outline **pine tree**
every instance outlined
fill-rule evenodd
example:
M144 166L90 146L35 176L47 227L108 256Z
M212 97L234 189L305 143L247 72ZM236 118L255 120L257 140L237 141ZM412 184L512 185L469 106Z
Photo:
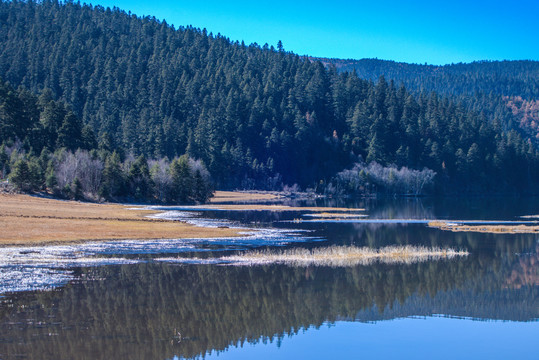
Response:
M33 185L34 185L31 173L27 161L23 159L20 159L14 164L13 169L10 175L9 179L12 184L19 190L25 192L33 190Z
M152 195L152 183L147 160L145 156L141 155L134 161L129 170L128 178L130 190L130 194L132 194L136 199L143 200L149 200Z
M0 146L0 179L5 179L7 176L9 172L9 158L6 151L5 147L5 143Z
M89 125L86 125L82 128L81 133L81 142L80 147L85 149L88 150L97 149L98 145L96 137L94 132L92 129Z
M83 195L82 186L81 182L78 177L75 177L75 178L70 186L70 196L72 199L79 200L83 199Z
M170 171L172 179L173 187L173 193L172 197L173 201L180 203L188 203L193 202L193 198L194 188L193 179L190 166L189 165L188 155L184 155L179 158L175 158L172 162L170 166Z
M100 190L99 195L107 199L113 199L120 196L125 196L127 193L124 174L121 168L121 163L119 154L116 151L107 157L105 163L103 171L103 182Z
M56 148L64 147L72 151L74 151L83 145L81 140L82 134L81 124L79 119L75 115L73 112L69 111L65 116L61 126L58 130L57 141Z

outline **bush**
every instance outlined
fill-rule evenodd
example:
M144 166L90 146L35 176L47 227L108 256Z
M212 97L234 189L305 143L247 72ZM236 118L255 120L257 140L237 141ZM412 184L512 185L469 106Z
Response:
M423 191L433 184L436 173L429 169L415 170L405 167L397 168L394 164L386 167L374 162L367 165L363 163L356 163L352 169L343 171L337 174L326 188L326 192L332 194L351 194L355 195L380 193L417 196L423 194Z

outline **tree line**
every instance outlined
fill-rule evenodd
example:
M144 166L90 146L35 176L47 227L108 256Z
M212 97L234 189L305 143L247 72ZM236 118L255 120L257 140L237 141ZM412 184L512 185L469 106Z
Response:
M508 96L521 96L526 99L537 99L539 95L539 62L530 60L510 61L478 61L470 63L462 63L443 65L412 64L385 60L373 59L348 60L342 59L310 58L314 60L319 60L328 65L334 65L339 71L356 72L361 78L375 80L382 76L392 79L398 83L403 83L408 89L419 92L422 90L427 92L434 91L440 94L457 96L466 95L473 96L479 93L494 94Z
M516 129L509 127L503 118L488 115L489 106L499 107L487 97L480 97L476 106L432 92L413 92L382 77L376 81L362 79L354 72L343 72L284 50L283 45L248 45L192 27L175 27L151 17L138 17L120 10L69 2L45 1L40 2L0 1L0 75L16 86L22 85L34 92L49 93L51 98L70 104L73 113L81 122L68 121L61 133L85 131L79 144L71 144L73 137L49 132L44 144L37 144L41 136L30 137L27 148L54 150L54 146L63 145L72 151L77 147L88 148L94 140L110 149L150 158L174 158L184 154L203 161L218 187L223 189L244 188L278 189L285 185L316 188L329 182L337 173L362 162L420 170L426 168L436 172L433 189L438 192L529 192L535 190L539 176L537 148ZM17 138L22 139L34 129L22 123L3 132L1 141ZM57 117L54 124L47 121L40 119L37 132L62 127L66 115ZM9 123L9 116L0 120Z
M19 190L26 192L47 190L60 197L75 199L158 202L163 203L204 203L213 194L211 177L204 164L185 155L168 160L168 158L148 159L143 155L136 157L133 154L111 149L107 136L102 136L98 142L89 126L82 126L81 122L68 105L62 102L51 100L49 91L45 91L38 97L33 95L23 88L15 90L0 79L0 179L7 179Z
M427 93L434 91L443 96L447 96L460 103L469 111L482 112L489 121L497 121L504 130L515 130L538 146L537 125L539 116L536 109L536 103L539 99L539 62L527 60L515 61L480 61L469 63L448 64L440 66L402 63L393 61L374 59L347 60L341 59L311 58L311 60L320 60L327 66L334 66L341 72L355 72L359 77L375 81L381 76L392 79L397 83L401 83L414 94ZM523 109L515 109L515 104L521 105L524 104ZM536 113L530 113L530 106Z

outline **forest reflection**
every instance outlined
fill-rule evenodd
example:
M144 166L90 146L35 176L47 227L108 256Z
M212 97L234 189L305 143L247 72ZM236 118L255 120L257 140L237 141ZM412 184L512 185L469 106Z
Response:
M140 359L202 356L210 351L220 351L233 344L279 339L302 329L340 320L361 321L377 321L409 316L427 316L435 314L458 317L519 321L533 321L539 318L539 285L537 277L537 245L529 242L523 247L513 244L523 255L500 255L497 251L479 256L406 265L379 264L346 268L267 266L247 267L204 265L176 265L153 263L78 269L81 280L56 291L27 293L5 296L0 306L0 358L15 358L19 355L43 359L68 359L121 358ZM516 254L511 250L503 254Z

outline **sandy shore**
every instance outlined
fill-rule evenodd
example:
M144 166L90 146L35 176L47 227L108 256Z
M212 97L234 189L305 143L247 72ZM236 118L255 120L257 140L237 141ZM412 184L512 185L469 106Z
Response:
M126 206L118 204L99 204L49 199L26 195L10 195L0 194L0 245L34 245L68 243L92 240L133 239L194 238L227 237L238 236L238 231L234 229L220 228L203 228L175 221L151 219L146 217L156 211L140 210L129 210L135 206Z

